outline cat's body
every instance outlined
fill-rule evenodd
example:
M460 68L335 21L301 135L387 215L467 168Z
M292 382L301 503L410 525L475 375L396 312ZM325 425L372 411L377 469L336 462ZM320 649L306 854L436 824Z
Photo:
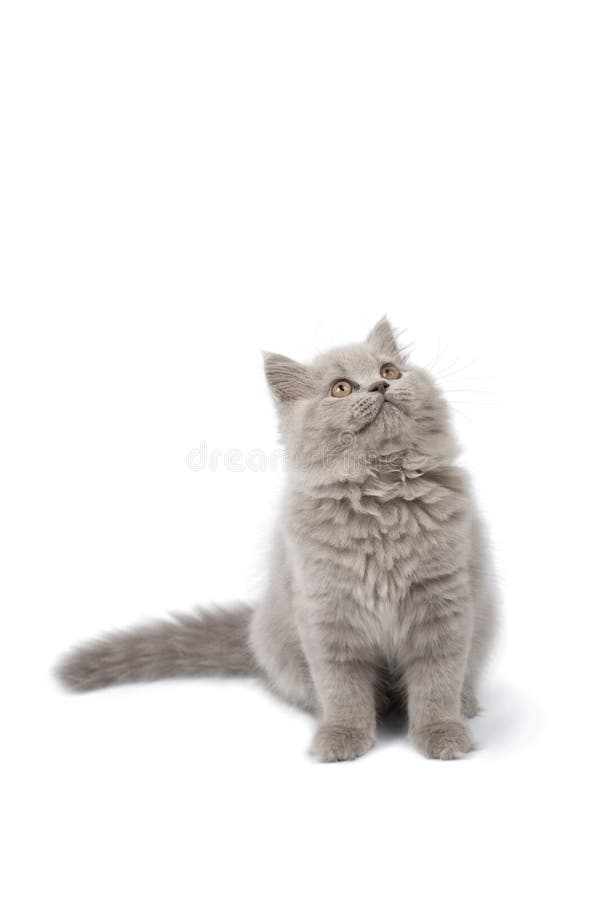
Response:
M456 450L443 398L427 374L408 365L399 350L386 320L379 322L365 343L329 352L307 367L270 353L265 359L266 374L278 404L283 439L294 463L272 548L270 578L258 606L189 615L99 639L69 654L59 670L65 683L83 690L114 683L191 674L255 674L263 677L279 695L320 717L312 749L321 760L351 759L367 751L375 739L376 714L397 701L407 700L410 735L425 755L451 759L473 748L465 717L477 714L476 684L493 636L495 614L490 572L482 534L465 473L454 464Z

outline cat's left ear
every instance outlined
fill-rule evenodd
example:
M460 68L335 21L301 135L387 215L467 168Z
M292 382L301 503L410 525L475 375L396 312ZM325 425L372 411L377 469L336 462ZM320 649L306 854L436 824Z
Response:
M392 357L397 357L402 355L401 351L397 343L394 329L393 329L386 316L383 316L376 324L367 336L367 342L380 353L384 356Z
M282 403L300 399L310 392L312 384L307 367L283 355L263 351L265 373L270 389L276 400Z

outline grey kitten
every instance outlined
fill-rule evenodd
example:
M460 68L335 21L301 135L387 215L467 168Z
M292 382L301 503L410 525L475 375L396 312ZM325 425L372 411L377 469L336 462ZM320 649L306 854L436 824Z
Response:
M332 350L306 366L278 354L265 354L265 373L277 405L282 436L292 463L286 495L275 532L268 585L259 605L185 614L99 638L67 654L57 670L64 684L79 691L113 684L192 675L255 675L263 678L277 694L319 716L312 751L323 761L348 760L364 754L375 742L377 714L406 702L410 737L425 756L451 760L474 748L466 718L478 713L476 684L492 640L495 618L490 569L466 474L454 464L457 453L446 403L429 374L407 361L386 318L380 320L363 343Z

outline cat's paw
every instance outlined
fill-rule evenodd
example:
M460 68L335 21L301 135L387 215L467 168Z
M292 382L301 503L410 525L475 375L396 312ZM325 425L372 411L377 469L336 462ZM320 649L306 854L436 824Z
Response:
M477 716L481 711L481 707L473 690L469 688L465 688L462 693L461 702L461 710L464 717L471 718Z
M429 724L412 733L413 740L420 751L429 758L448 760L457 759L474 748L474 742L470 730L463 722L452 720L447 720Z
M374 730L344 725L323 723L318 729L313 740L311 751L321 762L331 762L349 760L356 758L364 754L373 746L375 739Z

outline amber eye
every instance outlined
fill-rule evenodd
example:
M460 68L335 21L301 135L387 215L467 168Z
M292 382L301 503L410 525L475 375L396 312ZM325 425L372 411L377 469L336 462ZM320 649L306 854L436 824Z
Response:
M388 380L394 380L400 378L401 374L397 368L391 364L384 364L381 368L380 373L382 377Z
M346 380L340 380L335 382L331 388L330 395L337 398L340 397L345 397L349 396L352 392L352 385Z

